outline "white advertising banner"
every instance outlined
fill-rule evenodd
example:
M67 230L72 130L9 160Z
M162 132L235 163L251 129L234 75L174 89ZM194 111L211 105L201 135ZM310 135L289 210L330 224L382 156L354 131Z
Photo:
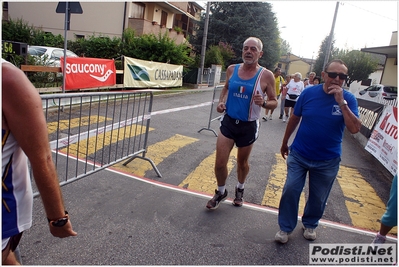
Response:
M126 57L124 59L124 87L143 88L158 88L177 87L182 86L183 74L183 65L175 65L163 63L147 61Z
M365 148L369 152L383 164L390 172L393 175L397 174L397 166L398 144L398 116L397 107L390 106L386 106L382 114L371 135Z

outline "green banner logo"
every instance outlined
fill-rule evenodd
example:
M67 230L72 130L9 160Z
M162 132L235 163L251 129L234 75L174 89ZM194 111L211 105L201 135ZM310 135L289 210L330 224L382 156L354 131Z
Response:
M150 81L149 75L147 70L145 68L133 65L127 64L129 65L127 65L129 69L134 80L143 81Z

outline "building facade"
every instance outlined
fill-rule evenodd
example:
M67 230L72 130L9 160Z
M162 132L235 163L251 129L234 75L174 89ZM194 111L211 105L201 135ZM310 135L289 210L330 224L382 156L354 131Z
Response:
M200 20L201 12L203 8L195 2L113 2L73 2L79 3L83 11L83 14L71 14L69 23L70 27L67 33L67 40L73 40L76 38L84 38L90 36L96 36L121 37L124 30L130 28L134 30L136 35L166 33L178 44L184 42L188 34L195 34L194 20ZM29 24L46 32L50 32L56 35L60 34L64 37L65 29L65 13L55 13L59 2L21 2L3 2L3 21L11 19L14 20L21 19Z
M286 54L288 55L283 55L280 59L278 65L281 69L282 73L285 75L289 74L293 74L297 72L301 73L303 78L307 77L308 75L312 70L315 60L311 59L302 58L290 53Z

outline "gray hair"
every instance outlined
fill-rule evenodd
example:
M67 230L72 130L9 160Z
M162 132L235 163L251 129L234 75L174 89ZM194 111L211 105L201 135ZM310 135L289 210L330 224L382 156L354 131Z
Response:
M296 72L295 74L294 72L294 76L295 76L301 79L302 81L302 74L300 72Z
M257 42L257 46L260 50L261 52L263 48L263 44L262 42L259 38L255 37L249 37L244 41L243 46L245 46L245 43L250 40L253 40Z

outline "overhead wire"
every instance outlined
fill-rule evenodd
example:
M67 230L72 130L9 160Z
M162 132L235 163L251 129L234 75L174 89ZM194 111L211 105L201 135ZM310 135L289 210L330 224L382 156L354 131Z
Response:
M384 18L390 20L397 22L397 19L394 19L381 14L379 14L375 12L369 10L352 4L352 2L339 2L345 5L346 4L350 5L354 7L365 11L370 13Z

